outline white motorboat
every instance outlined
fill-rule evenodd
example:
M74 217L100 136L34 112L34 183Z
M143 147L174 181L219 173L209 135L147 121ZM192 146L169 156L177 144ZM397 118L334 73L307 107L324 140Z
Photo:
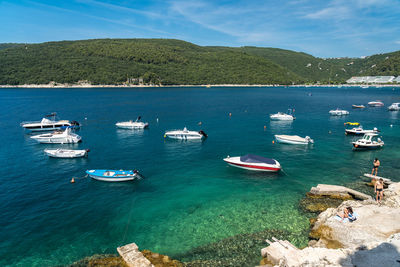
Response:
M400 103L392 103L388 108L389 111L400 111Z
M349 113L348 111L337 108L336 110L330 110L329 113L330 115L335 116L339 116L348 115Z
M275 135L275 137L276 141L280 143L291 144L300 144L302 145L313 144L314 142L315 141L308 136L307 136L304 138L301 137L296 135Z
M351 129L345 129L345 134L348 135L363 135L367 133L375 133L375 134L379 132L379 131L376 127L371 130L366 130L360 125L359 127L355 127Z
M116 125L118 128L131 129L142 129L147 128L149 124L147 122L145 123L141 121L141 116L139 116L135 121L129 120L131 121L121 122L117 122Z
M130 181L143 178L137 170L101 170L97 169L95 170L87 170L86 172L91 178L102 181L113 182L121 182Z
M379 100L374 101L368 102L368 105L371 107L379 107L384 106L384 103Z
M293 114L294 110L292 109L288 109L288 113L279 112L275 114L271 114L270 117L271 120L280 120L293 121L295 118Z
M34 121L22 122L20 125L25 129L31 131L50 131L60 129L63 127L71 127L76 129L80 127L80 125L77 121L61 120L56 120L56 113L52 113L52 114L47 115L40 121Z
M203 131L201 130L197 132L198 131L189 131L185 126L183 130L174 130L165 132L165 133L164 137L166 138L167 137L172 139L191 140L199 140L207 137L207 134Z
M247 155L235 157L229 157L222 159L230 165L234 167L236 167L248 170L258 171L273 172L277 172L281 170L281 166L279 162L274 159L266 158L256 155L251 154L247 154Z
M44 151L48 156L56 158L74 158L85 157L88 155L89 149L83 150L78 150L60 149L45 149Z
M49 133L32 136L30 137L33 139L39 142L40 143L55 143L60 144L77 143L81 141L81 137L75 133L71 133L71 130L72 129L68 128L63 131L54 131L53 133Z
M377 135L378 137L378 134L372 133L366 133L362 138L354 142L352 142L354 151L355 150L375 149L381 148L384 146L384 142L379 138L376 139L378 140L374 140Z

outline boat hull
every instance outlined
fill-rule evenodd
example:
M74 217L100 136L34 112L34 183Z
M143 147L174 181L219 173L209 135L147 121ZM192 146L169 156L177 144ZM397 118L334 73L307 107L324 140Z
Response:
M149 124L147 123L140 124L134 123L130 124L124 123L116 123L116 127L118 128L125 129L143 129L147 128Z
M345 133L347 135L363 135L367 133L377 133L377 131L368 130L364 131L363 131L347 130L346 128Z
M383 146L383 144L371 145L362 145L353 143L353 150L372 150L381 149Z
M233 158L228 158L222 159L226 162L231 166L239 168L253 171L272 172L277 172L281 170L281 169L280 165L264 164L256 164L252 163L240 162L239 157L231 157Z
M81 142L81 138L75 137L66 137L54 138L50 138L44 137L36 138L30 137L40 143L49 144L69 144Z

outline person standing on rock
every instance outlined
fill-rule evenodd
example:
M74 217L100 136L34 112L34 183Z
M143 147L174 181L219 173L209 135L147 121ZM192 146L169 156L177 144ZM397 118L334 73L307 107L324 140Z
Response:
M375 158L374 162L373 163L373 168L371 174L372 177L374 172L375 170L375 176L377 176L378 169L380 165L380 162L378 158Z
M382 178L381 178L375 182L375 189L376 197L376 201L380 204L383 198L383 191L384 183Z

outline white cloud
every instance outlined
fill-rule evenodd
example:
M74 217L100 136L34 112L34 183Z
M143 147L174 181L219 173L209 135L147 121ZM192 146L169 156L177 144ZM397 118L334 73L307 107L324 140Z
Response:
M341 20L346 19L351 17L351 12L349 8L344 6L336 6L334 7L329 7L319 10L315 12L309 13L304 16L305 18L314 19L330 19Z

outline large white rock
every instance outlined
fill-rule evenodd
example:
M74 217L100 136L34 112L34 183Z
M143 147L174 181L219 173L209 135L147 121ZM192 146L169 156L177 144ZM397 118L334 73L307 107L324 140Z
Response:
M330 208L323 212L319 215L313 229L315 230L322 226L329 229L327 239L339 242L344 247L340 249L330 249L323 247L325 244L321 238L314 247L308 247L302 250L296 249L287 245L282 241L272 243L269 247L262 249L262 253L263 257L267 257L274 264L281 267L320 267L324 266L335 267L343 266L348 267L378 267L382 266L389 267L400 267L400 183L393 183L384 192L384 200L381 206L371 199L360 201L345 201L337 208ZM357 221L352 222L342 222L335 219L336 214L350 205L358 215ZM340 191L340 188L330 188ZM326 192L324 189L319 193Z

